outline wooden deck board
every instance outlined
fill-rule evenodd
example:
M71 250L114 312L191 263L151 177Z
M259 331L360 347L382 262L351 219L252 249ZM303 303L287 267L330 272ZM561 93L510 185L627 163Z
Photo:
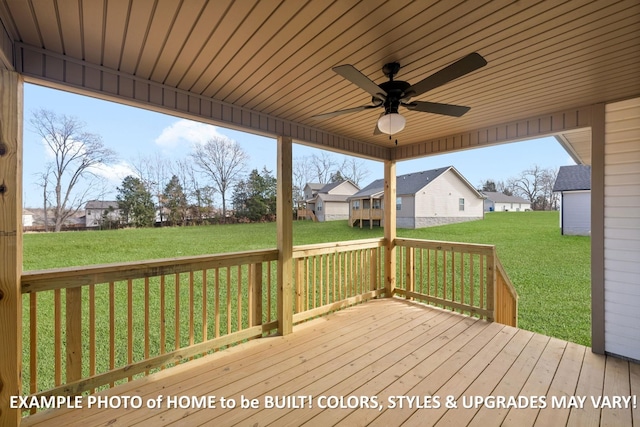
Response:
M296 326L292 335L257 339L104 391L100 395L142 396L143 400L159 396L223 396L236 399L238 407L231 409L98 409L94 408L57 410L39 413L23 420L23 425L79 425L86 427L97 425L272 425L277 426L430 425L447 426L534 425L538 426L639 425L639 408L594 408L589 397L638 395L640 388L640 366L620 359L596 355L585 347L495 323L491 323L399 299L382 299L368 302ZM545 396L548 406L553 396L588 396L584 408L507 409L482 406L462 408L462 396ZM319 395L347 399L351 396L375 397L381 408L346 408L322 409L317 405ZM432 395L439 396L438 408L408 407L405 400L403 407L389 408L390 396L423 398ZM264 405L267 396L307 398L299 408L266 409ZM257 409L239 409L241 396L259 401ZM450 409L445 406L447 396L455 397L458 409Z

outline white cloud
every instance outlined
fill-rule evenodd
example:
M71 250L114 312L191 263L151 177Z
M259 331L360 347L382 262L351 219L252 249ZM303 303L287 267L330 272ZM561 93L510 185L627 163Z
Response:
M215 126L182 119L163 129L159 137L155 141L156 144L166 149L170 149L180 147L189 148L194 144L204 144L210 139L216 137L225 137L218 132Z
M119 185L126 176L132 175L137 176L137 174L133 168L126 162L122 161L114 164L108 165L96 165L91 168L91 172L98 176L105 178L109 181L115 183Z

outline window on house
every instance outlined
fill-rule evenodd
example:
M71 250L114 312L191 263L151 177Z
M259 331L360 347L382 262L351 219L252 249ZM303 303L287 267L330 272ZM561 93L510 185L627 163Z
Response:
M397 197L396 202L396 210L401 210L402 208L402 199L401 197Z
M373 209L381 209L381 200L379 199L374 199L373 202Z
M318 211L322 211L322 203L318 203L317 205L317 209Z
M459 211L464 211L465 206L464 205L464 198L459 198Z
M359 200L355 200L354 202L353 200L353 208L354 210L358 210L360 207L360 202Z

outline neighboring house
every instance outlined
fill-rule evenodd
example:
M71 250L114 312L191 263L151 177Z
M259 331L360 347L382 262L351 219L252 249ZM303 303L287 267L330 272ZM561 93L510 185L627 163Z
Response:
M591 166L586 165L560 166L553 191L560 193L560 227L562 235L590 235L591 231Z
M23 211L22 218L23 227L29 227L33 226L34 217L32 212L28 210L24 209Z
M320 222L338 220L345 220L349 218L349 205L348 198L359 191L359 187L350 180L344 180L344 181L327 184L316 184L310 183L305 186L305 198L307 209L311 211ZM318 186L322 186L319 189L315 190Z
M518 196L513 196L505 195L504 193L483 191L482 194L486 197L484 201L484 212L503 211L522 211L531 210L531 202Z
M116 201L99 201L93 200L87 202L85 206L85 226L88 228L100 227L105 220L115 222L119 222L121 218L121 212L119 208L119 203Z
M398 228L417 228L482 219L484 215L483 208L483 196L452 166L398 176L396 183L396 223ZM365 223L370 226L381 225L384 217L383 207L384 183L383 178L373 182L348 199L351 205L349 225L362 227Z

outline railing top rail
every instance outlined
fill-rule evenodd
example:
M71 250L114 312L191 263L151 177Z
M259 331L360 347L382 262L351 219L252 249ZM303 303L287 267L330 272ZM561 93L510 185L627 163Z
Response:
M22 274L21 283L22 293L27 293L57 289L84 286L99 283L158 276L177 273L232 266L277 260L278 253L277 249L249 251L197 256L169 258L164 259L105 264L42 270L27 271Z
M396 238L395 241L396 246L411 247L427 249L450 250L454 251L487 255L491 255L495 249L495 245L477 244L445 241L427 240L404 238Z
M318 255L348 251L360 249L366 249L380 247L384 246L385 242L385 238L373 238L369 239L365 239L317 244L294 246L293 251L293 258L305 258L303 257Z

